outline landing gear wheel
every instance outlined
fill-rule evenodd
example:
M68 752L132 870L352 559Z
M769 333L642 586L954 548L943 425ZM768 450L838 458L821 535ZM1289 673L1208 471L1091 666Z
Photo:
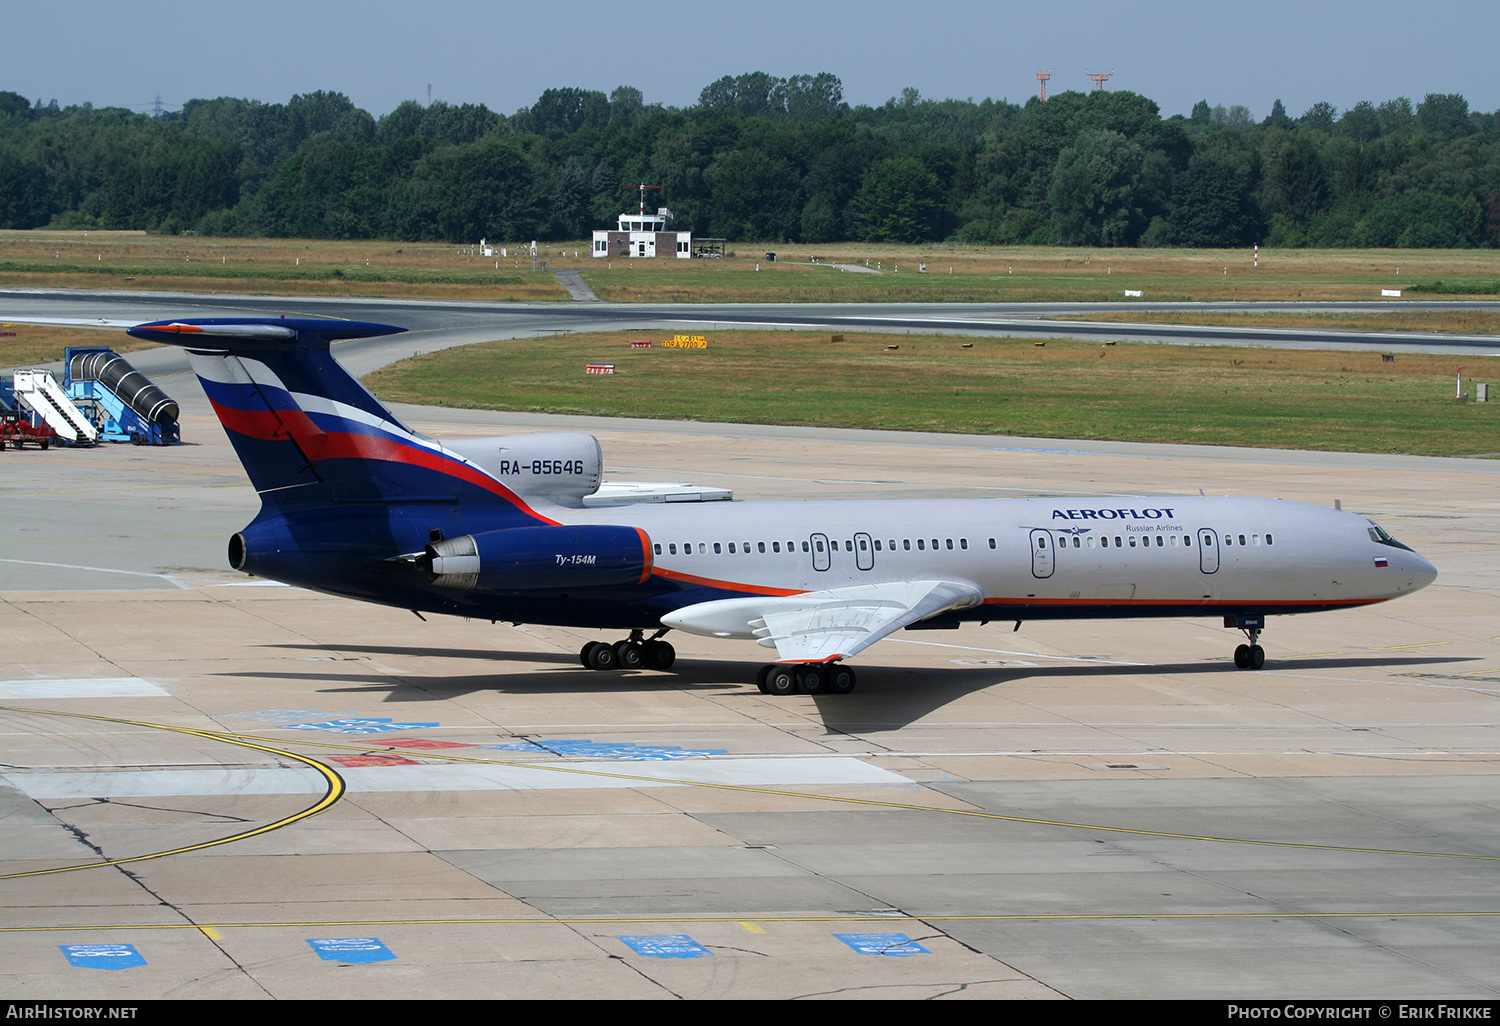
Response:
M645 664L645 657L642 645L627 640L618 643L613 647L616 663L620 669L633 670L641 669Z
M592 650L602 643L595 641L591 641L583 646L580 652L580 661L584 668L592 668Z
M1234 662L1236 667L1241 669L1248 668L1249 664L1251 647L1247 645L1241 644L1235 649L1234 656Z
M1257 670L1263 667L1265 659L1265 654L1263 648L1258 645L1253 645L1249 647L1247 667L1253 670Z
M668 670L675 662L675 649L670 643L658 640L644 642L644 659L646 667L653 670Z
M798 689L797 675L789 668L781 666L771 666L771 672L766 676L765 689L766 693L778 696L794 695Z
M854 690L856 683L856 677L853 669L843 666L835 666L828 673L826 687L830 693L841 695L848 694Z
M766 664L761 667L757 675L756 685L758 690L763 694L769 694L768 682L769 676L778 668L773 664Z
M618 664L615 650L612 646L602 643L595 643L597 647L593 647L589 657L589 667L594 670L605 671L616 669Z
M825 681L825 673L823 667L816 665L805 665L797 673L797 680L801 690L810 695L820 694L824 691Z

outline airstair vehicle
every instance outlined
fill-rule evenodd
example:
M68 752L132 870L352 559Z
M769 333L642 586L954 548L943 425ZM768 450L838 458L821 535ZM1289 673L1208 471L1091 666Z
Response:
M0 452L9 447L20 449L27 444L35 444L41 449L46 450L51 443L58 440L56 432L35 414L21 408L11 387L0 381Z
M138 444L164 445L180 442L178 404L122 357L106 347L68 347L65 352L64 390L74 403L90 410L102 440Z
M16 369L13 373L13 390L19 405L36 413L56 434L61 441L76 445L92 445L98 440L99 432L87 416L71 401L50 372L44 369Z

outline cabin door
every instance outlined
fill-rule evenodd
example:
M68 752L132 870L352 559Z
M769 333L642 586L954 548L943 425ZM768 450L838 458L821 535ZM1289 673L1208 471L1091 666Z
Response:
M1030 533L1032 571L1034 576L1040 579L1049 578L1054 572L1053 536L1049 530L1034 529Z
M872 570L874 566L873 541L870 535L865 533L857 533L853 540L856 565L859 570L865 571Z
M810 538L812 550L813 568L817 571L827 571L830 567L830 548L827 536L822 534L813 534Z
M1200 559L1200 570L1206 574L1214 574L1219 568L1219 550L1217 537L1214 531L1207 529L1198 529L1198 540Z

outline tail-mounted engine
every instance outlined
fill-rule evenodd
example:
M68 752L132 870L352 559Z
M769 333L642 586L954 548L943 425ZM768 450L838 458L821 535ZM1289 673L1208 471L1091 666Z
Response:
M533 435L495 437L444 442L444 448L474 464L493 476L519 497L543 499L562 506L582 507L584 497L598 491L602 474L602 453L599 443L593 436L579 433L541 433Z
M597 525L559 525L502 529L437 541L428 545L418 563L435 586L462 591L509 592L553 591L640 584L649 578L652 566L650 541L643 531L628 527Z

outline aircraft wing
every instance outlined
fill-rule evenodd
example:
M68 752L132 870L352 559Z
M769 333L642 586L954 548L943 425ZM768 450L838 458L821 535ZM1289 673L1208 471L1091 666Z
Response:
M816 662L850 657L902 627L947 611L971 607L984 599L980 590L969 582L945 580L919 580L851 586L790 596L759 596L713 601L686 607L661 618L664 625L697 634L722 637L753 637L764 647L775 647L782 662Z

